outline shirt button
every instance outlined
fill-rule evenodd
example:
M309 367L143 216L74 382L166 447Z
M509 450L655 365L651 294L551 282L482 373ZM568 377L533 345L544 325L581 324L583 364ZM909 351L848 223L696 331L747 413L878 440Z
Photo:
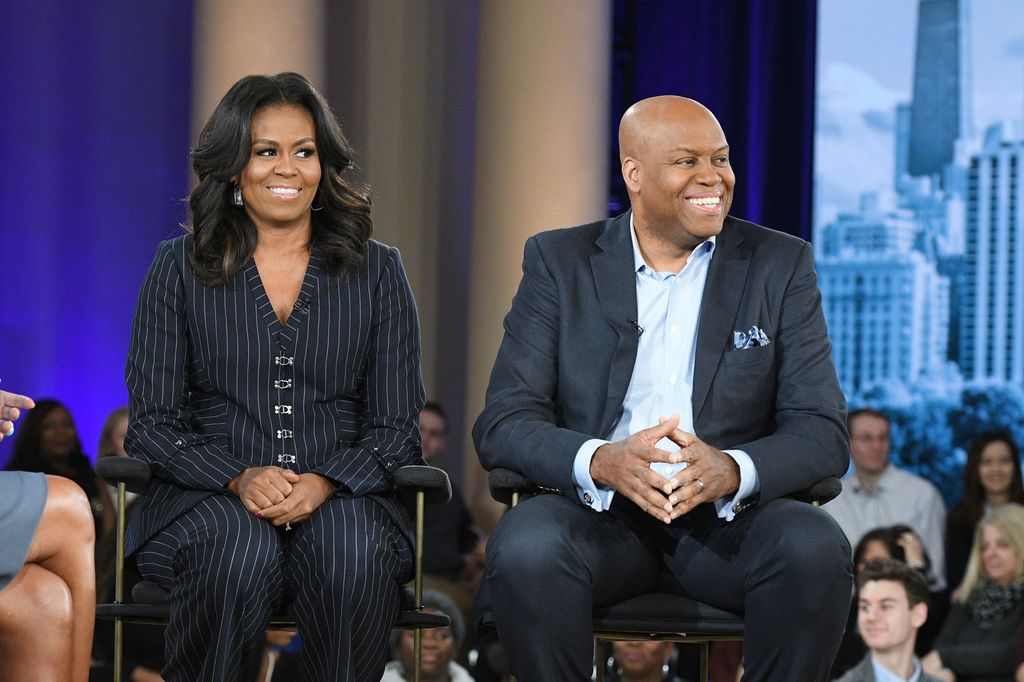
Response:
M678 334L679 332L679 326L675 324L671 325L670 329L673 334Z
M677 380L677 376L675 375L670 375L668 378L669 383L674 384Z
M593 495L589 492L585 492L584 495L584 501L587 505L591 505L593 502Z

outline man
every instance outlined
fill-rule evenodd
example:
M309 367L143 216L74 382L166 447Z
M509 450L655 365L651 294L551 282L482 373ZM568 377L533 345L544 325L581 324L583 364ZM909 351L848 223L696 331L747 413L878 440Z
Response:
M509 467L556 493L529 498L505 515L489 542L485 584L478 606L491 607L514 674L521 680L586 680L592 670L591 608L654 590L676 591L746 615L746 680L825 680L842 633L852 582L848 543L827 513L785 497L844 470L848 449L844 401L834 370L808 243L728 216L735 182L724 133L712 113L695 100L658 96L634 104L623 116L619 131L621 166L633 209L618 218L537 235L526 242L523 280L505 322L505 334L490 380L486 407L474 426L474 439L484 468Z
M913 655L917 633L927 619L929 590L927 579L918 571L899 561L888 559L872 561L858 575L858 628L869 652L862 662L846 673L838 682L939 682L938 678L923 672L920 661Z
M943 535L945 522L945 508L940 493L929 481L893 466L890 460L890 422L888 416L877 410L865 408L852 411L848 419L854 473L843 478L843 492L823 508L835 518L854 547L867 531L882 527L903 524L913 529L921 539L931 562L929 577L934 592L945 588Z

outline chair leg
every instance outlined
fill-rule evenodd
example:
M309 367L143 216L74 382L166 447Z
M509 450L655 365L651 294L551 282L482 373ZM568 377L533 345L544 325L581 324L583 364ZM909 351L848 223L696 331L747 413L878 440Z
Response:
M115 603L124 603L124 576L126 513L126 485L124 481L119 481L117 489L117 516L115 562ZM114 619L114 682L122 682L123 669L123 630L124 622L120 616Z
M699 643L700 651L700 680L703 682L708 682L709 678L709 655L710 643L706 641Z
M594 656L596 676L596 682L604 682L605 678L605 667L603 659L603 649L601 640L595 639L594 642Z
M416 535L414 581L414 593L415 607L418 612L423 610L422 592L423 588L423 577L422 572L425 505L425 492L421 487L416 494L416 512L415 531ZM422 629L418 627L414 629L414 682L420 682L421 678L422 652Z

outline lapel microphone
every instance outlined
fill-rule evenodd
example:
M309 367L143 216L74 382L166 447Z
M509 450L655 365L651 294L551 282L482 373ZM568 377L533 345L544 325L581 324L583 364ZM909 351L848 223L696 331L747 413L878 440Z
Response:
M631 328L634 330L638 337L642 335L645 329L639 324L637 320L631 318L627 320Z

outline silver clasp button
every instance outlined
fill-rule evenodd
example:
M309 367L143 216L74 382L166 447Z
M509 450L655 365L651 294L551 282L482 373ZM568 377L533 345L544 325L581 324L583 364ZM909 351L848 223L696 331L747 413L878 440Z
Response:
M276 457L278 462L284 464L292 464L296 463L296 456L291 454L280 454Z
M292 405L274 405L274 414L292 414Z
M292 430L284 429L278 429L276 432L277 438L282 439L288 439L292 438L293 434Z
M284 366L289 366L294 364L294 356L275 356L275 360L274 358L275 365Z
M274 387L278 389L284 389L291 388L292 384L292 379L278 379L273 382Z

